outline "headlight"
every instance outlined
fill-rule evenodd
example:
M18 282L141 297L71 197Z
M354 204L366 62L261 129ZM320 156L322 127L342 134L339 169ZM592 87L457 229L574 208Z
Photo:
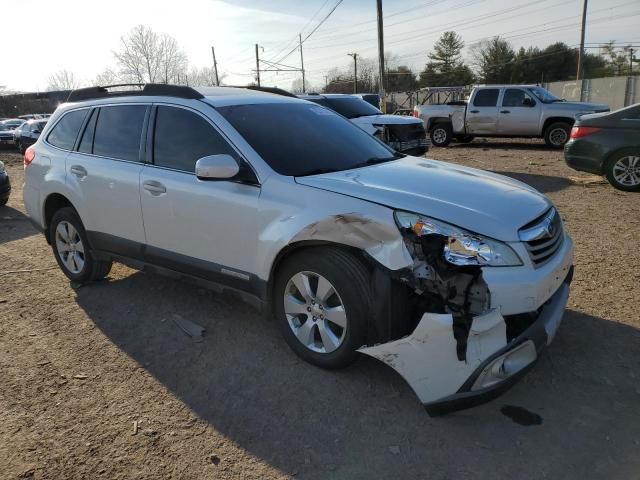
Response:
M4 174L6 171L6 169L4 164L1 160L0 163L0 174Z
M407 212L397 211L394 214L397 223L400 227L410 229L418 236L433 234L441 235L447 238L443 251L443 257L447 262L461 266L477 265L498 266L517 266L522 265L522 261L510 246L502 242L468 232L455 226L417 214Z

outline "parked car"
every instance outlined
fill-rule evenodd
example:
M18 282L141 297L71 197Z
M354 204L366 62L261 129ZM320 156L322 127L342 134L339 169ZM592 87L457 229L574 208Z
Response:
M412 155L423 155L428 149L429 142L422 122L416 119L404 116L383 114L380 110L358 96L341 94L312 94L299 97L328 108L344 116L367 132L377 137L397 151Z
M619 190L640 192L640 103L608 113L591 114L578 117L570 135L571 139L566 145L564 150L566 163L572 168L600 175L605 175L610 184Z
M304 360L324 368L346 367L361 353L378 358L403 375L432 415L469 407L494 397L523 375L554 337L565 309L572 277L572 243L551 200L524 183L489 172L398 153L331 110L301 99L227 87L197 89L149 84L140 92L111 92L101 87L77 90L56 111L38 141L25 152L24 204L32 222L43 232L63 273L73 282L84 283L106 277L114 260L235 293L274 317L288 345Z
M43 130L48 120L44 119L45 120L30 120L24 123L13 131L13 142L18 150L23 154L27 148L35 143Z
M454 139L464 142L472 141L475 136L490 137L508 137L543 138L549 147L562 148L569 139L570 132L577 114L604 112L609 111L608 105L579 102L571 102L555 97L550 91L538 86L508 85L481 85L473 88L467 102L452 102L446 105L418 105L414 107L414 116L423 120L434 146L446 146Z
M376 108L380 109L380 97L378 94L374 93L362 93L358 94L353 94L353 95L362 99L372 105Z
M8 202L11 190L11 186L10 179L6 170L4 163L0 160L0 206L4 206Z
M14 130L11 126L5 125L0 121L0 145L14 145L14 138L13 134Z
M26 121L21 119L17 119L13 118L15 119L7 119L0 122L0 126L7 129L12 130L18 127Z

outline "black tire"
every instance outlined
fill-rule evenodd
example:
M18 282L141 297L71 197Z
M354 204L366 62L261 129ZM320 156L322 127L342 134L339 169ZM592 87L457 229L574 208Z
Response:
M0 198L0 206L3 206L7 204L9 199L8 195L6 198Z
M453 137L453 133L451 125L447 123L438 123L431 127L430 131L430 135L431 141L434 146L443 147L448 146L451 141Z
M623 150L612 155L604 162L604 173L609 183L615 188L622 191L633 192L640 192L640 183L634 184L636 185L622 183L616 179L615 170L616 165L619 161L623 164L618 167L623 168L627 167L631 168L629 163L624 161L629 158L640 158L640 153L640 151ZM632 169L636 179L640 179L640 159L638 159Z
M367 321L369 314L369 307L372 303L369 272L361 260L350 253L336 248L312 248L295 253L280 266L275 278L273 303L276 320L286 342L297 355L307 362L320 367L330 369L344 368L351 364L358 356L357 349L364 345L366 339ZM295 275L302 272L312 272L320 275L330 282L339 296L346 314L346 326L342 343L333 352L325 353L313 351L301 342L293 331L285 312L284 299L288 283ZM307 322L311 322L302 313L301 318ZM315 329L313 335L319 335L319 330Z
M544 135L544 139L547 146L553 148L563 148L569 139L572 126L571 124L564 122L556 122L549 125L545 131Z
M51 244L55 259L63 272L72 282L82 284L103 279L107 276L111 269L112 265L112 261L106 261L98 260L92 251L89 244L84 227L80 218L76 211L70 207L65 207L55 212L52 219L49 232ZM72 272L63 261L58 249L58 245L56 234L58 226L61 222L67 222L72 225L79 237L83 247L84 252L83 256L84 260L84 264L78 272Z

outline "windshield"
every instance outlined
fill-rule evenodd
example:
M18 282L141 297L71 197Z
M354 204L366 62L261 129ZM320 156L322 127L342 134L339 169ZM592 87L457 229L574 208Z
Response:
M559 101L563 101L557 97L547 90L541 87L532 87L528 89L542 102L545 103L551 103Z
M322 103L347 118L355 118L364 116L379 115L383 113L381 111L369 103L358 97L343 96L345 97L335 97L325 98Z
M357 168L369 164L393 160L401 156L366 132L327 108L305 102L295 103L275 103L218 107L217 111L223 115L261 157L279 174L291 176L302 176Z

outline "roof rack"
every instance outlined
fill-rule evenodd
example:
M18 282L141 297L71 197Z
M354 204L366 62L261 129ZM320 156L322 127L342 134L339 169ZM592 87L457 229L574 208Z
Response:
M205 97L199 92L191 87L165 84L144 84L132 83L130 84L119 84L84 88L71 91L66 101L71 102L102 98L106 98L122 96L168 96L189 99L201 99ZM123 90L109 91L110 88L118 88L121 87L138 87L138 90Z
M275 87L262 87L252 85L248 86L234 87L235 88L242 88L269 93L285 96L297 98L298 97L294 94L285 90Z

